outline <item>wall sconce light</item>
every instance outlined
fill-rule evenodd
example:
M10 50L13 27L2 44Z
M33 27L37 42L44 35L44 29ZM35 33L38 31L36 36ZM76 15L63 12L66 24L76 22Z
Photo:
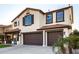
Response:
M18 36L14 35L14 39L15 38Z

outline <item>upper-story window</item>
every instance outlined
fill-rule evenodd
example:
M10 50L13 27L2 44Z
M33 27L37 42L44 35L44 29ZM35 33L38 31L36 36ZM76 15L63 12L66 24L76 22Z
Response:
M17 22L14 22L14 27L18 26L17 25Z
M14 22L14 27L19 26L19 21L15 21L17 22Z
M63 22L64 20L64 11L57 11L56 14L56 22Z
M23 20L23 25L26 26L32 25L34 21L34 19L33 15L28 15L24 17Z
M47 13L46 18L46 24L49 24L53 22L53 16L51 12L49 13Z

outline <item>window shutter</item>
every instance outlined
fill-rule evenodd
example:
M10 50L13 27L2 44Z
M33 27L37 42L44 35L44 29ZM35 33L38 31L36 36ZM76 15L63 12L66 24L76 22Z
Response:
M17 22L18 24L19 27L19 21Z
M23 16L23 27L25 24L25 22L24 24L25 20Z
M34 24L34 15L30 15L32 16L32 24Z

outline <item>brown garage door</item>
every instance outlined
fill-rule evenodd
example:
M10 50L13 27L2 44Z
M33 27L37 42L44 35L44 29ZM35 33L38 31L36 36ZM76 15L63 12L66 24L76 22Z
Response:
M47 38L48 42L47 40L48 44L48 45L52 45L56 42L59 37L63 37L63 31L56 31L52 32L47 32Z
M43 41L43 36L42 32L35 32L33 33L29 33L23 34L24 39L23 40L24 44L29 45L42 45Z

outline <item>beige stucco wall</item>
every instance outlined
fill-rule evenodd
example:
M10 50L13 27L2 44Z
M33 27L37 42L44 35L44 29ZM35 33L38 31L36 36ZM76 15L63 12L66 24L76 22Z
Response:
M28 32L35 31L44 25L43 21L44 23L44 18L43 20L44 16L43 18L44 15L37 11L31 10L29 10L30 14L33 14L34 16L34 24L33 24L30 26L23 26L23 17L26 15L27 11L26 9L26 12L21 15L20 17L15 20L14 21L13 23L12 21L12 25L13 29L17 28L21 29L21 32ZM14 27L14 22L16 21L19 21L20 25L16 27Z
M53 17L52 21L53 19L53 23L49 24L45 24L45 25L49 25L60 24L72 25L71 21L72 23L72 11L70 7L69 9L65 9L64 12L64 22L56 22L56 12L54 12L52 13ZM45 18L46 20L46 15ZM71 15L71 20L70 18ZM44 22L46 23L46 21Z
M4 32L11 30L12 30L12 26L8 26L4 27Z
M45 21L46 21L45 17L47 17L43 14L39 13L39 26L41 27L45 25Z
M2 28L0 28L0 33L3 33L4 31L4 29Z
M1 27L0 29L0 33L2 33L2 34L7 31L11 30L13 28L10 26L6 27Z
M36 30L43 26L51 25L58 24L62 24L71 25L72 23L71 24L72 19L71 8L64 10L64 14L65 18L64 19L65 21L64 22L60 22L56 23L56 12L54 12L52 13L53 17L52 21L53 19L53 23L49 24L46 24L46 14L43 14L38 11L30 10L29 9L30 14L33 14L34 16L34 24L33 24L30 26L23 26L23 18L26 14L28 11L27 9L20 17L19 17L15 19L12 23L12 29L18 28L21 29L21 32L27 32L38 31ZM67 37L72 31L72 30L67 28L63 28L63 30L64 36L62 37ZM20 34L22 35L18 38L20 38L18 42L18 44L23 44L23 34ZM14 22L17 21L18 22L19 20L19 26L15 27L14 26ZM70 18L70 14L71 16L71 21ZM46 43L47 41L47 37L46 38ZM45 43L44 40L43 43ZM43 36L45 35L44 33ZM45 38L44 36L43 39ZM46 35L47 36L47 32ZM46 44L47 46L47 43Z
M57 22L56 24L56 12L54 12L52 13L53 17L52 21L53 19L53 23L49 24L46 24L46 14L43 14L38 11L30 10L29 9L30 14L34 14L34 24L33 24L30 26L23 26L23 18L26 14L28 11L27 9L19 18L16 18L16 20L15 19L13 23L12 21L12 27L13 29L17 28L21 29L21 32L28 32L35 31L41 27L44 26L58 24L62 24L71 25L72 23L71 24L72 18L71 8L68 9L65 9L64 12L64 22ZM14 23L16 21L19 21L20 24L18 25L20 26L14 27ZM70 14L71 16L71 21L70 18Z
M69 33L72 33L72 29L64 28L63 29L63 35L64 33L63 37L67 37L71 34Z

